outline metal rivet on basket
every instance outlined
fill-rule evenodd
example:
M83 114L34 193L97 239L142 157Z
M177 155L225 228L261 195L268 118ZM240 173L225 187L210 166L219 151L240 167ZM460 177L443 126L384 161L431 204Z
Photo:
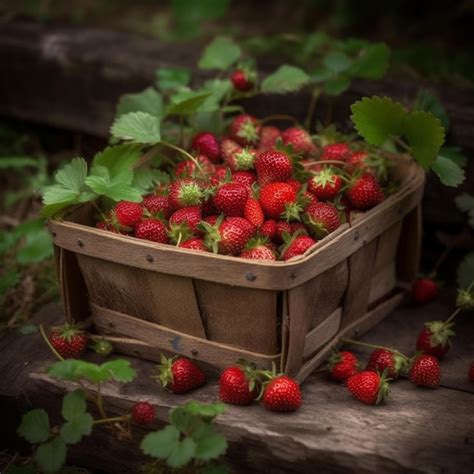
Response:
M354 235L354 240L358 240L359 238L359 233L357 230Z
M198 351L196 349L192 349L191 352L192 355L194 356L198 355Z
M245 276L248 281L252 281L256 280L257 277L251 272L247 272L245 275Z
M154 260L152 255L147 255L146 258L147 261L151 263Z
M293 272L290 274L290 278L292 279L296 279L297 275L295 272Z
M79 239L77 242L78 246L80 247L84 247L84 243L83 241Z

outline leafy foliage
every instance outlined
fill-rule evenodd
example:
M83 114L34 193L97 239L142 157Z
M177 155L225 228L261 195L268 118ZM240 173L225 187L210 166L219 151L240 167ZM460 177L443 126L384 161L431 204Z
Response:
M459 287L466 290L473 284L474 280L474 252L470 252L470 253L466 255L461 263L458 268L458 272L457 277Z
M191 78L191 71L186 68L161 68L156 71L156 82L159 89L165 92L170 91L178 90L182 88L187 86L190 82Z
M161 95L154 88L150 87L139 93L129 94L122 95L118 103L116 116L119 117L125 114L136 112L144 112L154 117L158 118L163 115L163 101Z
M468 213L468 221L470 226L474 229L474 196L466 193L464 193L456 197L455 201L458 208L462 211Z
M201 58L200 59L198 64L199 68L206 70L210 69L225 70L234 64L241 56L241 48L232 40L225 37L217 37L206 47Z
M160 130L160 122L156 117L146 112L140 111L132 112L120 116L116 119L111 128L111 133L113 137L138 143L147 144L154 144L159 143L161 139Z
M282 65L272 74L268 76L262 81L261 88L264 93L284 93L296 91L309 82L309 76L301 69L297 67L289 65Z

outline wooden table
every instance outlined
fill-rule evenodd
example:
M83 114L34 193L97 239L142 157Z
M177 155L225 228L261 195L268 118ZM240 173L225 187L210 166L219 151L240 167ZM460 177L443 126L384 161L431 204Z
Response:
M273 414L256 404L250 407L230 407L218 420L219 429L231 442L226 458L233 471L239 473L281 473L416 472L470 474L474 471L474 384L468 381L467 372L470 361L474 359L474 320L472 313L459 316L456 328L458 335L455 339L453 349L442 363L442 386L435 390L415 388L408 380L400 380L392 384L391 398L386 405L375 407L365 406L352 399L346 388L327 380L324 373L313 374L302 386L304 402L300 411L293 414ZM45 376L45 368L55 360L38 334L21 336L12 333L0 340L0 397L6 430L2 445L11 446L17 442L14 435L22 411L32 407L43 407L49 411L59 413L60 395L67 385ZM129 410L133 402L149 399L156 407L159 426L166 420L169 409L190 399L209 402L217 399L217 380L210 380L206 386L189 395L179 396L166 393L150 377L154 364L136 359L130 360L139 373L138 380L126 386L107 385L104 395L111 412L119 414ZM71 451L68 462L116 474L137 472L144 459L136 445L145 431L136 430L136 441L128 444L114 440L106 429L102 428ZM446 319L452 309L453 295L444 295L440 300L422 307L406 306L396 311L362 339L367 341L393 346L404 352L412 351L417 332L425 320ZM62 317L60 306L49 305L36 316L36 320L51 323ZM367 360L368 351L357 351L363 361Z

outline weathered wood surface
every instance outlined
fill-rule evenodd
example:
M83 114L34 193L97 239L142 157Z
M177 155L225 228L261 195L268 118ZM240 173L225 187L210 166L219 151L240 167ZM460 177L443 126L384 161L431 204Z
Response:
M218 420L219 429L229 438L230 446L226 459L235 473L345 473L349 472L366 473L378 472L395 473L471 473L474 465L474 385L467 382L467 364L474 356L473 338L474 322L472 315L462 315L457 324L458 336L452 351L442 363L442 387L436 390L415 389L406 379L393 383L391 399L386 406L368 407L353 401L345 388L326 380L323 374L313 374L303 386L304 405L296 414L279 415L268 412L257 405L245 408L231 407ZM53 381L44 374L45 367L54 360L37 335L21 336L11 334L0 340L0 390L2 413L6 413L3 445L12 446L19 411L35 405L51 410L59 404L64 385ZM203 401L215 401L217 392L216 380L211 380L206 386L190 395L178 396L164 392L149 377L153 370L153 364L135 359L130 360L141 376L136 382L121 388L113 384L107 387L104 394L112 413L123 413L135 401L148 399L156 406L159 425L166 420L168 409L191 398ZM113 439L104 428L72 450L70 462L114 473L139 472L137 467L143 460L135 444L128 445ZM449 313L452 300L448 298L420 308L405 307L396 311L370 332L363 340L389 344L407 352L412 348L418 329L427 319L444 318ZM50 323L56 320L62 312L53 304L41 312L37 318ZM141 439L143 431L137 430L137 441Z

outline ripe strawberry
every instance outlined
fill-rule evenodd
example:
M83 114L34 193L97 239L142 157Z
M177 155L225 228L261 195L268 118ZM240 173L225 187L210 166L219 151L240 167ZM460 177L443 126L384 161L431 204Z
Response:
M219 143L217 137L213 133L209 132L201 132L194 136L192 141L191 148L197 152L206 156L212 163L216 163L220 161L220 148Z
M201 369L192 361L184 357L172 358L166 358L162 354L160 364L157 366L160 372L158 376L155 377L163 387L168 389L173 392L181 394L202 386L205 382L205 376Z
M303 219L310 231L310 234L319 239L324 237L335 230L342 224L336 207L332 204L325 202L316 202L307 207L304 214Z
M192 238L180 243L179 247L192 250L207 251L208 251L204 244L204 240L198 237L194 237Z
M281 133L282 140L285 145L291 145L295 153L302 155L306 155L315 152L315 146L312 141L310 135L305 130L296 127L292 127L285 130Z
M201 222L202 216L200 206L192 206L179 209L172 214L169 220L170 227L171 229L169 235L174 242L180 242L188 239L196 232L198 224Z
M175 210L191 206L201 205L204 195L202 187L196 180L187 178L185 179L180 179L170 184L168 189L169 191L169 203L172 210Z
M359 210L366 211L381 203L385 198L378 182L372 174L368 173L364 173L352 183L346 192L346 194L354 208Z
M270 380L265 386L263 397L263 405L268 409L272 411L283 412L289 412L294 411L300 408L302 401L301 393L299 385L295 380L285 375L278 375Z
M423 304L428 302L432 300L438 295L439 291L439 287L436 281L430 278L421 278L414 281L412 288L412 298L415 302L419 304Z
M216 253L224 254L239 255L247 243L255 232L255 227L245 219L241 217L229 217L224 219L221 215L213 227L207 223L202 222L203 229L206 233L205 238L205 243L206 247Z
M278 138L280 138L281 134L280 130L276 127L272 126L262 126L260 130L260 134L258 146L258 152L266 151L272 148L274 148Z
M373 350L367 365L366 370L382 373L385 371L388 378L394 379L398 378L400 372L406 369L407 360L400 355L386 349L381 348Z
M276 243L279 244L283 243L284 241L283 237L285 232L291 235L292 234L292 230L291 223L288 222L284 220L279 220L277 221L276 222L276 228L274 236L272 240Z
M248 190L250 196L250 194L252 190L252 186L257 182L257 178L254 172L252 171L238 171L234 173L233 172L232 179L234 181L245 185Z
M244 207L244 216L250 223L256 227L260 227L264 222L265 218L262 208L259 201L256 199L251 197L248 198Z
M202 178L202 174L194 161L189 159L179 162L175 168L175 173L176 177L181 178ZM196 160L199 164L203 173L207 176L213 174L215 170L214 166L211 162L208 157L200 153L196 158Z
M228 173L228 167L227 167L223 165L217 165L216 164L214 173L210 176L209 180L211 185L217 185L225 181Z
M146 209L152 216L156 217L160 217L163 219L169 219L171 212L169 203L168 196L162 195L149 195L144 198L143 204Z
M293 167L292 163L288 155L280 151L272 150L260 152L255 161L254 165L257 175L259 185L262 186L274 182L283 182L291 178Z
M259 232L263 237L267 237L269 240L273 240L276 234L277 230L277 222L274 220L269 219L271 220L265 220L259 229ZM286 221L285 224L287 224Z
M446 323L442 321L432 321L425 323L425 327L421 330L418 336L416 346L417 351L432 355L435 357L439 358L445 355L449 350L451 346L450 337L455 335L455 333L452 329L453 325L452 323Z
M228 404L241 405L248 405L257 398L258 392L255 385L254 370L249 366L244 367L234 366L224 370L219 379L219 396L220 400Z
M264 212L267 217L273 219L278 219L285 211L288 205L296 202L297 194L293 187L287 183L279 182L275 182L264 185L261 189L259 201Z
M471 382L474 382L474 362L471 362L468 373L468 377Z
M237 69L232 72L230 78L232 83L235 89L239 91L245 92L250 90L253 88L255 79L254 75L249 71L242 69Z
M309 233L307 228L305 224L301 222L291 222L290 225L290 229L291 229L289 233L292 235L298 232L300 236L301 235L308 235Z
M85 352L88 341L88 337L86 333L73 324L67 323L61 326L53 328L48 338L54 349L65 359L78 359Z
M256 239L251 239L247 244L245 248L241 253L240 257L249 259L270 260L276 260L275 251L267 244L265 239L258 238Z
M367 167L365 163L366 158L368 157L368 153L365 151L357 151L359 152L354 152L346 159L347 163L352 165L356 168L365 168ZM349 170L350 172L350 167Z
M259 138L260 125L258 120L254 117L250 115L246 114L241 114L234 118L230 125L230 137L236 142L242 146L249 146L257 143Z
M338 143L334 144L330 144L323 147L322 153L321 160L330 161L334 160L339 161L346 161L350 157L352 153L350 149L347 144L343 143Z
M245 206L248 198L248 190L244 185L236 182L229 182L221 185L217 190L213 198L215 207L218 211L228 217L235 217L243 215Z
M346 351L341 351L333 350L333 351L328 361L328 369L330 373L331 378L336 381L344 382L350 377L355 374L359 372L359 363L357 358L352 352Z
M409 378L412 383L421 387L436 388L440 385L441 372L438 359L431 355L424 354L416 357L412 363L409 373Z
M167 243L169 242L166 225L160 220L156 219L144 219L135 227L134 236L137 238L151 241L161 243Z
M352 395L363 403L370 405L374 405L383 402L387 398L389 390L389 386L384 376L380 376L378 373L370 371L362 371L350 377L347 381L347 386Z
M134 422L141 425L147 425L153 423L155 419L155 409L150 403L146 402L138 402L133 405L131 417Z
M340 176L334 173L334 171L329 167L325 167L319 172L314 174L308 181L308 190L318 199L323 201L335 199L342 187L342 180Z
M294 235L286 244L281 253L281 258L286 261L292 258L303 254L311 247L317 243L310 237L306 235Z
M133 227L141 220L143 213L143 208L141 204L133 202L127 201L121 201L115 205L113 212L117 221L120 226L129 227Z

